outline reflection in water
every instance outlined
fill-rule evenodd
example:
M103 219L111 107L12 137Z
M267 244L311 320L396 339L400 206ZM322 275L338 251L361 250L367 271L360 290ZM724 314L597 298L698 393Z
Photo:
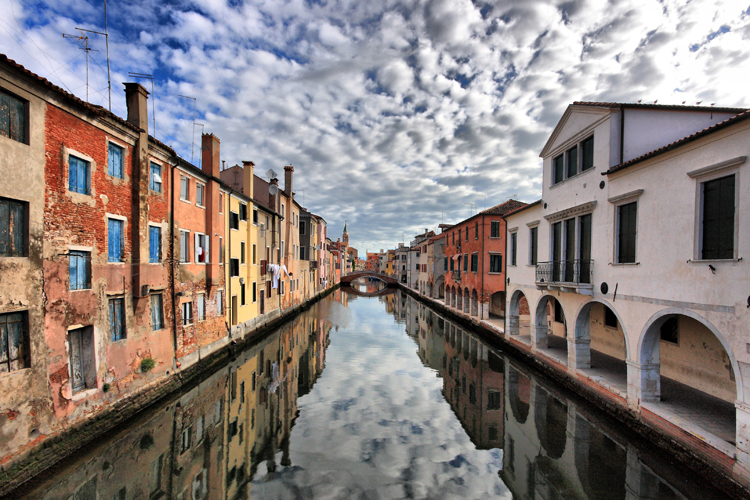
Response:
M352 292L337 291L249 349L191 389L144 413L139 420L77 456L13 498L130 500L144 498L191 499L304 498L481 498L493 496L522 499L709 499L722 497L708 487L694 482L691 474L658 460L661 454L624 438L613 423L570 400L520 362L504 356L482 340L401 293L387 293L374 298L361 297L386 290L379 282L356 283Z

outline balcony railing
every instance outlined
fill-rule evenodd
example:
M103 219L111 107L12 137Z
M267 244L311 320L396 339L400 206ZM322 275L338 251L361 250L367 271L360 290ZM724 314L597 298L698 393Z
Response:
M536 266L536 283L545 283L556 284L561 283L584 284L591 284L593 276L593 260L568 260L564 261L539 262Z

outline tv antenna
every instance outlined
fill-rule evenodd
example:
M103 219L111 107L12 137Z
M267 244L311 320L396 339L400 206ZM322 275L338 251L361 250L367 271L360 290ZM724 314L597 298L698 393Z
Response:
M191 163L193 162L194 150L194 135L196 123L195 124L196 112L196 106L197 98L183 95L177 95L180 97L193 100L194 107L193 112L193 127L191 139Z
M130 72L127 75L131 78L138 78L151 80L152 88L152 105L153 131L153 137L156 138L155 113L155 104L154 81L154 76L151 74L146 74Z
M74 35L62 33L62 37L65 38L75 39L80 43L79 48L85 52L86 56L86 101L89 102L89 73L88 69L89 65L89 52L93 50L89 45L89 37L82 32L87 30L83 30L76 28L82 33L79 35Z
M105 37L106 47L107 68L108 76L108 97L109 109L111 112L111 86L110 63L108 47L108 37L106 25L106 1L105 3L105 32L101 32L79 28L74 28L81 32L85 32L90 33L97 34ZM75 35L68 35L67 37L75 37ZM87 62L87 75L88 73L88 60ZM87 45L88 43L88 37L86 37ZM88 51L87 53L87 60L88 58ZM63 37L66 37L64 34ZM88 83L88 76L87 81ZM88 92L88 85L87 90Z

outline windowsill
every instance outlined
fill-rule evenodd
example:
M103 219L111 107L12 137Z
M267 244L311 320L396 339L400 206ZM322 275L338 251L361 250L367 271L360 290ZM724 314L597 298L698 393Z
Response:
M196 262L193 264L200 265L205 265L208 263L204 262Z
M31 367L24 367L26 368L22 368L8 372L4 372L0 373L0 377L2 377L14 374L20 374L24 372L32 373L31 372ZM7 311L10 312L14 312L12 311Z
M613 267L619 267L636 266L640 265L640 262L636 262L632 263L611 263L609 264Z
M151 189L149 189L150 194L161 195L164 193L160 190L158 191Z
M231 231L239 231L239 228L230 228Z
M117 261L108 261L108 264L117 265L125 265L126 263L127 262Z
M93 388L89 389L85 389L77 392L78 393L73 394L72 398L71 398L73 402L78 402L96 394L98 390L97 388Z
M550 186L550 189L553 189L560 185L565 184L567 181L575 179L580 177L590 172L592 172L596 170L596 166L593 166L593 167L584 171L578 173L561 181Z
M68 291L73 292L91 292L92 290L92 288L84 288L82 289L71 289Z
M501 275L504 273L500 272L488 272L488 274L493 275Z
M743 261L742 257L737 258L727 259L704 259L706 260L700 259L692 259L687 262L689 263L701 264L720 263L729 263Z
M196 207L200 208L205 210L207 208L203 205L196 204Z
M193 326L193 323L186 323L188 324L184 324L181 326L186 327Z
M192 204L188 199L183 198L179 198L179 201L189 204L193 205Z

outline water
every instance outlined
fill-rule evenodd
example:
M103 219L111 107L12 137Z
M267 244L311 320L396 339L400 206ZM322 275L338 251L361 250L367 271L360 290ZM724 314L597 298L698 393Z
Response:
M474 335L457 327L400 292L370 298L338 291L238 356L232 363L167 402L150 409L125 428L115 430L9 496L15 498L131 500L135 498L204 499L291 498L386 498L625 499L716 499L725 497L687 470L578 399ZM377 284L361 285L356 293L377 292Z

